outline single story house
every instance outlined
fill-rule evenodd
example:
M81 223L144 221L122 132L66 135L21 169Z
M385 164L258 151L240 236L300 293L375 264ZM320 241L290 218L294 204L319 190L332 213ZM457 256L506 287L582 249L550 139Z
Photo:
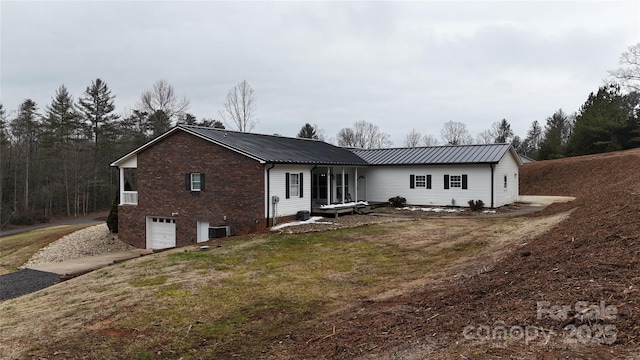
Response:
M386 203L391 196L404 196L410 205L467 206L469 200L481 200L488 206L497 207L514 202L518 195L518 167L521 163L513 148L507 144L448 146L417 148L364 150L342 148L317 140L248 133L197 126L179 125L120 158L110 165L119 168L119 238L135 247L158 249L189 245L222 236L246 234L263 230L276 223L293 219L301 211L309 212L321 205L361 200Z

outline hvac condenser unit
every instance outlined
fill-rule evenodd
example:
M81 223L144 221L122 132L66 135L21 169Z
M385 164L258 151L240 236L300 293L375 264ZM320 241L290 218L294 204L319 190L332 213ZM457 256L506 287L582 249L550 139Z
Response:
M219 226L217 227L209 227L209 239L217 238L221 238L230 236L230 226Z

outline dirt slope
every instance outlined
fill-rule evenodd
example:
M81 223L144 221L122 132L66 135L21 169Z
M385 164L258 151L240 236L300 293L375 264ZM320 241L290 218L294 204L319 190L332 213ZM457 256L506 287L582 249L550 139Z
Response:
M364 300L348 311L331 317L320 327L307 330L293 336L287 350L292 358L318 358L349 359L354 357L411 359L432 358L531 358L540 359L573 358L611 359L639 357L640 336L640 149L621 152L533 163L521 167L520 186L521 194L538 195L568 195L577 197L576 201L565 204L554 204L534 217L576 208L569 218L551 231L535 239L530 239L507 258L497 263L489 270L464 278L451 278L441 284L417 292L379 301ZM538 317L537 304L544 301L549 302L545 309L555 305L571 307L565 317L561 312L553 316L543 310ZM576 318L574 310L580 300L606 311L598 313L594 309L583 314L591 318ZM521 337L518 329L529 330L530 342ZM501 336L504 328L510 336Z

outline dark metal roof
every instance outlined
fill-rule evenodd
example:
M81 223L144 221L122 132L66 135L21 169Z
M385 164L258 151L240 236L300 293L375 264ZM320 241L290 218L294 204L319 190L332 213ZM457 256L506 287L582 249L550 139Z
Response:
M178 128L243 154L268 163L314 164L323 165L368 165L365 161L349 150L316 140L300 138L293 138L274 135L268 135L240 132L214 128L184 125L179 125Z
M445 164L464 164L487 163L498 163L500 160L510 148L511 144L488 144L486 145L467 145L447 146L404 148L368 149L351 149L354 153L366 161L370 165L422 165Z

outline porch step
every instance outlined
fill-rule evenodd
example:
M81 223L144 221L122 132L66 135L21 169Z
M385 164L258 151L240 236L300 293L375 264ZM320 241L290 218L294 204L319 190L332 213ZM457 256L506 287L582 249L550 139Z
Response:
M363 205L356 205L355 208L356 213L360 214L361 215L365 215L369 214L373 212L373 210L371 210L369 206Z

